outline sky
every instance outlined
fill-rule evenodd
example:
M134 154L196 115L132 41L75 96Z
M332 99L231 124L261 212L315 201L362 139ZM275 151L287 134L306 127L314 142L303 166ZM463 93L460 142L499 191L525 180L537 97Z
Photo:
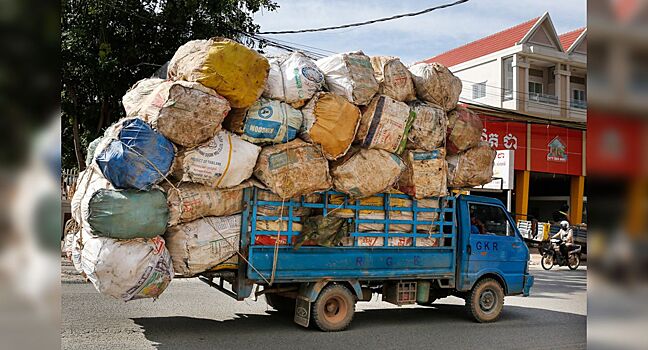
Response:
M471 0L466 3L449 8L438 10L415 17L409 17L360 27L315 33L272 35L266 35L273 38L336 52L345 52L361 50L368 55L385 55L398 56L406 64L411 64L539 16L548 11L559 35L586 25L586 0ZM260 12L254 15L255 22L261 26L261 31L293 30L347 24L416 11L442 4L454 2L454 0L378 0L374 1L356 0L274 0L281 6L274 12Z

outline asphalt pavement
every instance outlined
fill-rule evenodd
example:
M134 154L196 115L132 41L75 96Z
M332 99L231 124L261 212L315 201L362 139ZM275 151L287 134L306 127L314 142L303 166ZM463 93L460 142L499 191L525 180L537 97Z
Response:
M100 295L91 284L84 282L67 262L62 266L62 325L61 333L63 349L255 349L426 349L430 348L449 349L586 349L587 281L587 267L572 271L565 267L544 271L537 264L530 267L536 281L530 297L506 297L503 313L499 321L491 324L480 324L473 321L463 306L463 300L451 297L437 301L433 307L409 306L398 307L378 300L358 303L355 317L349 329L343 332L327 333L301 327L292 322L292 316L278 313L268 306L263 297L238 302L195 279L175 279L157 301L141 300L126 303Z

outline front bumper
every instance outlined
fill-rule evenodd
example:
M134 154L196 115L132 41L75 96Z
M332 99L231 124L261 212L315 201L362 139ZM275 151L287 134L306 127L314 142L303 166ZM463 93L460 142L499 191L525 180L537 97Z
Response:
M534 277L532 275L526 274L524 276L523 297L524 296L526 297L530 295L530 290L533 285L534 281Z

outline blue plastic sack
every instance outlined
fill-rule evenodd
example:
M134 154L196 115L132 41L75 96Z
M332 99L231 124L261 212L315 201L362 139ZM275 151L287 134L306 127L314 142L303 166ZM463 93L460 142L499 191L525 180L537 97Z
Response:
M172 143L162 135L153 130L148 124L139 119L129 119L122 122L122 127L116 140L112 140L96 157L96 162L104 175L117 189L127 189L132 188L142 190L149 190L151 186L160 182L168 174L173 162L175 149Z

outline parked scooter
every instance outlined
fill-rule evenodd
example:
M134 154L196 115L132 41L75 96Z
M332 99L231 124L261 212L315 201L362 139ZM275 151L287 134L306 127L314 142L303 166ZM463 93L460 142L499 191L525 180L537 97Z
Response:
M560 246L565 243L559 239L552 239L549 241L544 241L540 246L539 250L542 255L541 262L541 266L546 270L552 269L554 265L563 266L568 266L571 270L575 270L580 266L581 258L581 245L573 245L568 252L568 257L566 260L560 250Z

